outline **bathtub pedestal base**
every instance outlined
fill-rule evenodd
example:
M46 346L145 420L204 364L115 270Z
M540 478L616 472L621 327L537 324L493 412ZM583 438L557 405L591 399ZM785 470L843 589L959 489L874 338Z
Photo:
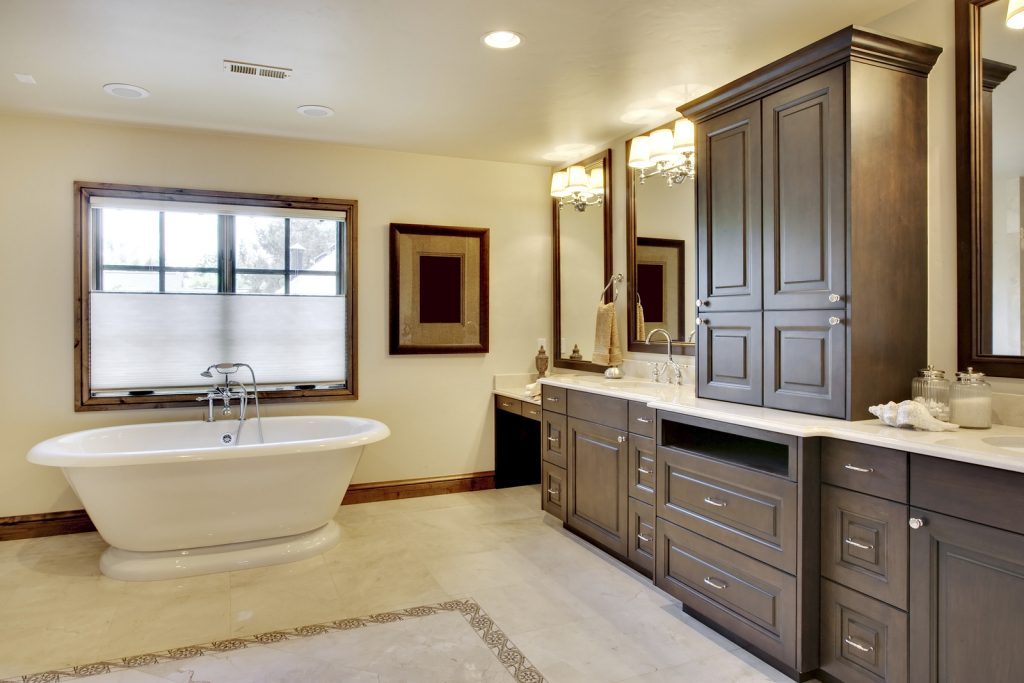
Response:
M224 545L181 550L148 552L130 551L110 546L101 556L100 567L102 573L111 578L128 581L163 580L286 563L308 558L329 550L340 541L340 529L332 519L324 526L305 533L284 537Z

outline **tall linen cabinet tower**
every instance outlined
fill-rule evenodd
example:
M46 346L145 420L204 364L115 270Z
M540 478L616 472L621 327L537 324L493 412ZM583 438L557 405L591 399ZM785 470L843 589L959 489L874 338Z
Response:
M910 379L926 364L927 238L927 76L942 49L851 26L680 107L679 111L697 125L697 396L849 419L869 418L868 405L909 398Z

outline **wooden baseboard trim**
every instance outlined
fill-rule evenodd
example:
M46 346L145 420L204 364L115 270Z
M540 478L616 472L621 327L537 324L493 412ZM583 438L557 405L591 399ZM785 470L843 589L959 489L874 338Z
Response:
M95 531L95 527L85 511L81 509L77 510L14 516L0 518L0 541L23 539L84 532Z
M342 501L342 505L446 494L491 489L495 488L494 471L488 471L444 477L380 482L350 485Z
M447 477L403 480L350 485L341 504L343 505L491 489L495 488L494 471L448 476ZM85 510L75 510L5 517L0 517L0 542L5 541L96 531Z

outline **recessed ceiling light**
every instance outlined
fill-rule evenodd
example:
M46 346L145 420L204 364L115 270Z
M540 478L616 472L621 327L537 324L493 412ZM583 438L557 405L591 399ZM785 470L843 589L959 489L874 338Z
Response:
M16 80L22 83L35 85L37 83L33 76L29 74L15 73L14 76Z
M103 90L107 93L113 96L125 99L142 99L150 96L150 92L144 88L130 84L116 83L108 83L103 86Z
M490 47L498 49L506 49L513 48L521 44L523 37L515 32L503 30L499 30L488 33L482 37L482 41Z
M318 105L304 105L297 107L297 112L305 116L312 118L323 118L333 116L335 112L329 107Z

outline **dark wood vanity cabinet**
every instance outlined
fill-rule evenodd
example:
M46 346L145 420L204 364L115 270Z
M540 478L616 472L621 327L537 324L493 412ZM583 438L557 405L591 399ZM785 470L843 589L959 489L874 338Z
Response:
M628 515L627 510L627 433L609 426L570 417L568 424L568 487L566 521L568 527L619 556L625 556L627 552Z
M910 573L909 596L910 615L909 656L910 680L914 683L929 683L949 681L1021 681L1024 669L1024 474L911 455L910 521L915 528L910 529Z
M849 419L868 417L867 406L907 396L909 380L926 359L926 318L920 298L926 290L927 160L927 76L941 49L852 26L680 107L680 112L696 124L698 325L705 328L697 338L698 396ZM744 312L742 335L723 312L736 316Z

